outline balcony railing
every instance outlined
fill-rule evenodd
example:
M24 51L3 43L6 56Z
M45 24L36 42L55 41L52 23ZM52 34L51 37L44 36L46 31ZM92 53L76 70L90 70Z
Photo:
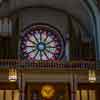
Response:
M41 61L29 62L25 60L11 59L1 59L0 62L0 68L10 68L14 67L15 68L30 69L30 68L37 69L73 69L71 68L76 69L95 69L96 67L96 62L94 61L72 61L64 63L49 61Z

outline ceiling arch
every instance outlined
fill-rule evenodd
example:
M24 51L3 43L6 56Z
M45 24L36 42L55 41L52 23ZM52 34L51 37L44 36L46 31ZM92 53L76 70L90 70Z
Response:
M83 2L81 1L83 0L9 0L8 7L6 6L5 8L4 5L1 9L0 7L0 13L4 13L0 16L2 16L9 13L10 12L12 12L16 10L21 8L33 6L33 7L36 6L47 6L53 8L59 9L63 11L67 12L74 16L82 22L86 28L91 30L92 29L91 22L89 14L84 6Z
M60 11L65 13L68 14L69 14L83 25L88 32L89 33L91 33L93 31L93 27L92 22L91 20L89 11L88 11L84 2L84 0L9 0L9 4L8 2L6 6L6 4L0 8L0 13L3 13L1 14L0 15L1 16L5 16L5 15L7 16L13 13L16 13L16 11L19 11L29 7L46 7L53 8Z

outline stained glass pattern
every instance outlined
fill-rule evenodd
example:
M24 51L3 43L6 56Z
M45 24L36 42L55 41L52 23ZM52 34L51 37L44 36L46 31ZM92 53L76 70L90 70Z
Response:
M34 27L33 27L27 31L23 33L23 35L21 37L21 43L20 45L21 51L24 57L28 59L29 60L33 60L31 61L38 60L55 60L60 59L63 54L64 50L64 46L62 41L62 37L60 36L59 32L58 32L54 30L44 26L45 25L38 25Z

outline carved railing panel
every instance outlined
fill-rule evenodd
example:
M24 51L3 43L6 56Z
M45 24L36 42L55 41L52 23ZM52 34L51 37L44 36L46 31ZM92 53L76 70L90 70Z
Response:
M58 62L47 61L43 61L29 62L25 60L10 59L4 59L6 60L2 59L0 61L0 68L8 68L12 67L17 68L28 69L26 68L41 69L71 69L69 68L73 69L71 68L76 69L74 68L83 69L95 69L96 67L96 62L94 61L74 61L66 62L65 64Z

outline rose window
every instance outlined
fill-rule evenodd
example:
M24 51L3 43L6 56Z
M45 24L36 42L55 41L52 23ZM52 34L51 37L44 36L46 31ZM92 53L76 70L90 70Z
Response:
M36 24L38 25L33 25L30 27L24 30L24 32L22 32L20 44L21 54L25 59L32 60L32 61L37 60L60 60L62 57L64 53L64 41L59 31L56 31L58 30L50 26L46 25L42 25L38 24L40 25Z

